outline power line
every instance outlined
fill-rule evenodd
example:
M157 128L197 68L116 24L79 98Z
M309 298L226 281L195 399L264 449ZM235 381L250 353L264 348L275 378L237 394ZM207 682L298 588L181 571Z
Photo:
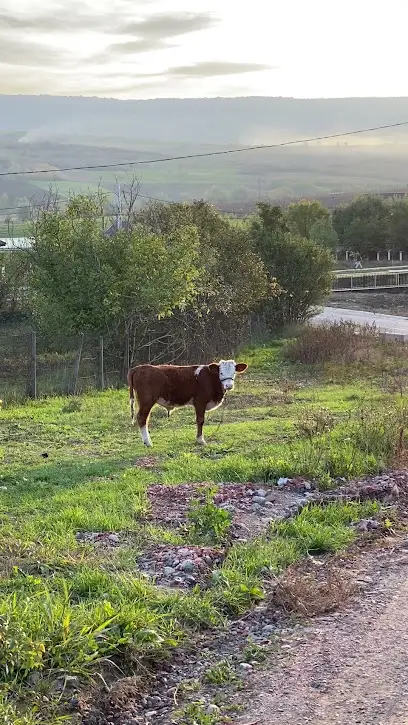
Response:
M258 150L265 150L318 141L327 140L361 134L376 131L400 127L408 125L408 121L401 122L333 134L324 135L271 144L249 146L223 150L149 159L105 164L88 165L55 169L17 171L9 172L0 172L0 177L38 174L55 173L74 171L99 169L116 168L128 166L144 165L191 159L235 154Z

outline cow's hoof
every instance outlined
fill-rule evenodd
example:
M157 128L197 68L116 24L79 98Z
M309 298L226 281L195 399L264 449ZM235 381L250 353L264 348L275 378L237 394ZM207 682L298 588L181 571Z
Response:
M197 445L203 446L206 445L206 442L203 437L199 437L201 438L197 438L196 443L197 441Z

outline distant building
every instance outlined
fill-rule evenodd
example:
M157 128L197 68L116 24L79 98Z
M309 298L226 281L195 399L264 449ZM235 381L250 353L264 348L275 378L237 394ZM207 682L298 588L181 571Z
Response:
M19 238L6 238L0 239L0 253L3 251L19 251L31 248L32 244L32 239L25 237Z

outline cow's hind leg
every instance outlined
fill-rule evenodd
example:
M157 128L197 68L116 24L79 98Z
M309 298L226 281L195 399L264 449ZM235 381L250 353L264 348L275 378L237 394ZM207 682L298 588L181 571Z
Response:
M151 447L152 443L150 438L148 426L150 413L152 406L145 405L140 407L137 415L137 420L140 430L141 435L143 442L147 447Z

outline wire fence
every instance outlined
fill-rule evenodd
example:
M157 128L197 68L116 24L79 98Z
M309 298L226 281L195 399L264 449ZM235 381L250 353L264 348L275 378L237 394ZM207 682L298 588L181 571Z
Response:
M27 330L23 332L5 329L0 331L0 399L7 401L17 401L28 397L33 398L57 395L72 395L84 393L93 390L103 390L109 387L118 387L124 384L126 374L119 354L114 354L109 350L105 350L103 337L96 339L90 336L80 335L67 338L55 350L39 335L35 331Z
M28 327L3 325L0 329L0 399L6 402L17 402L29 398L40 398L59 395L77 395L92 391L123 387L126 383L127 372L130 366L143 363L159 364L164 363L183 364L208 362L214 359L231 355L244 345L254 343L265 337L264 323L261 317L246 319L236 326L225 327L225 321L215 320L202 327L196 322L185 317L163 322L156 327L135 331L125 335L121 345L113 345L109 339L82 334L51 341Z

